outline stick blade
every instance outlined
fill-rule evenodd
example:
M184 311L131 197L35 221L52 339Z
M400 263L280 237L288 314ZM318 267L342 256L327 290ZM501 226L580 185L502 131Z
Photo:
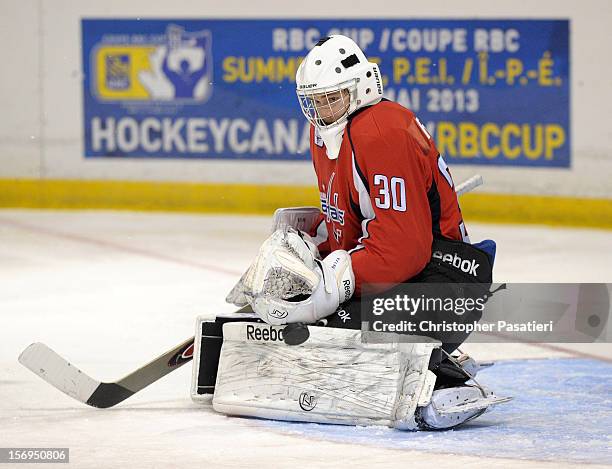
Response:
M67 395L85 404L92 405L88 401L94 393L101 383L93 379L71 364L46 345L42 343L33 343L22 352L18 359L21 364L50 384Z
M116 383L103 383L98 386L85 403L93 407L102 408L109 408L123 401L134 394L134 392Z

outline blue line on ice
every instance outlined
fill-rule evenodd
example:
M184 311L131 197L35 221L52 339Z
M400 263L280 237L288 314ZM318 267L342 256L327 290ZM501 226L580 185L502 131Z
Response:
M403 432L381 427L357 427L279 422L271 421L261 423L288 434L319 438L326 440L391 448L488 457L611 464L612 457L612 365L601 361L586 359L549 359L545 360L515 360L499 362L479 374L479 382L495 390L497 394L515 396L509 404L501 405L459 429L442 432Z

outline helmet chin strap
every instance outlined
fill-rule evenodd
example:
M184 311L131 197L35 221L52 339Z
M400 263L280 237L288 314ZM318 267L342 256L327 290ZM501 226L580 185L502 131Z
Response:
M346 119L343 123L333 126L325 128L319 128L317 129L325 145L328 158L334 160L338 158L342 142L344 130L347 124Z

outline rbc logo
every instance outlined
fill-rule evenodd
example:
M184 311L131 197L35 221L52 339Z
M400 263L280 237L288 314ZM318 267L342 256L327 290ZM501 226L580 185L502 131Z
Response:
M105 70L106 72L106 84L109 89L122 91L130 88L130 56L127 54L110 54L106 56Z

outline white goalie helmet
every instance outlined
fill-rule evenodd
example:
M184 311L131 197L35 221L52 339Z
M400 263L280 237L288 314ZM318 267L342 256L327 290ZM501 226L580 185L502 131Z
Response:
M383 87L378 65L368 61L363 52L352 39L341 35L333 35L321 39L308 54L299 67L296 74L296 90L302 111L307 119L318 129L323 130L341 126L346 123L348 116L360 108L379 102L383 96Z

